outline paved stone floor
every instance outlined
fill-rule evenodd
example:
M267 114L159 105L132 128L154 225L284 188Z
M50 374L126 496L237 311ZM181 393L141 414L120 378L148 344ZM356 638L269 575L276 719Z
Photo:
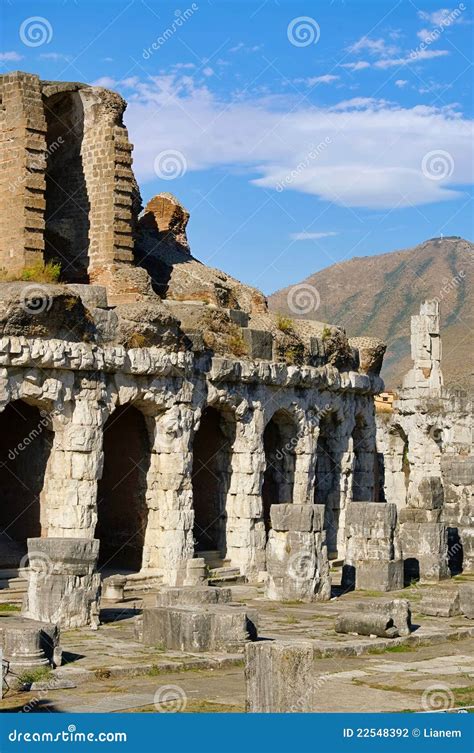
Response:
M432 618L418 615L416 606L421 597L422 587L414 587L385 597L401 596L411 600L414 623L420 626L409 639L384 640L337 635L333 631L334 617L345 607L351 607L356 601L375 598L375 594L351 593L324 603L305 604L268 602L264 600L261 589L243 585L233 587L234 600L251 605L259 611L259 635L263 638L314 638L325 652L325 658L319 659L319 710L335 712L384 711L420 711L429 708L474 706L474 624L464 617ZM20 710L26 706L32 711L144 711L171 710L205 712L236 712L245 710L245 686L242 654L183 654L176 652L165 652L159 647L143 647L137 635L142 604L154 604L154 592L137 594L123 603L111 605L101 613L106 622L96 632L84 629L65 632L61 638L67 664L54 673L75 683L74 688L20 692L9 691L0 705L0 710ZM456 585L451 581L439 587L452 588ZM364 649L363 656L352 655ZM5 613L0 619L9 619Z

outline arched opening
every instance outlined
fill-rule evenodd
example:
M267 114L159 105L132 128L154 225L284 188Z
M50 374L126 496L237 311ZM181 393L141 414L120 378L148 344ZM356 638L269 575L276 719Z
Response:
M102 570L127 571L140 571L142 564L143 548L148 518L148 507L146 502L147 476L150 463L150 441L145 419L142 413L130 404L117 408L105 423L103 440L104 460L103 474L98 486L98 502L97 506L98 518L95 535L100 540L99 563Z
M229 412L219 410L209 406L202 413L199 428L194 437L193 450L192 486L193 490L194 524L193 532L195 552L214 551L219 553L221 558L225 558L227 548L226 533L226 525L227 521L226 504L232 473L232 456L236 429L234 416Z
M356 416L356 422L352 434L353 464L352 487L352 501L374 501L375 495L374 475L376 458L375 457L375 438L374 433L367 424L363 416Z
M395 502L399 508L405 507L407 503L407 494L410 477L409 446L408 436L399 425L395 425L390 428L388 435L387 448L384 460L385 469L384 476L384 483L385 499L389 502Z
M61 263L61 279L66 282L88 283L89 214L90 206L83 164L84 109L80 93L76 91L62 91L45 99L45 111L47 127L47 144L45 232L45 260Z
M53 434L48 413L18 399L7 405L0 415L0 567L12 567L18 565L22 557L27 552L27 538L41 536L40 506L40 495L43 488L46 469L53 442Z
M295 467L295 449L297 442L297 426L289 415L283 411L277 411L265 427L264 435L265 469L262 490L263 516L267 536L271 526L270 509L273 504L293 503L293 494Z
M341 454L339 424L335 412L327 412L320 418L316 455L314 503L325 505L325 524L329 557L332 559L337 558L337 544L340 512L341 478Z

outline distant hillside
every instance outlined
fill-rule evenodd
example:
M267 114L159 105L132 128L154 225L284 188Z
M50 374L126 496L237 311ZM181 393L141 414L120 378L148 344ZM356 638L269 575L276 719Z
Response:
M457 237L431 239L413 248L369 257L359 257L337 264L308 277L303 282L316 288L320 297L320 308L304 317L333 323L344 327L349 336L371 335L380 337L388 343L383 374L387 388L396 388L411 364L409 336L410 332L410 316L417 313L421 301L428 298L440 299L443 349L442 366L446 383L453 384L472 390L474 369L474 303L473 286L474 244ZM294 316L288 306L288 296L294 285L276 292L269 298L269 305L272 310Z

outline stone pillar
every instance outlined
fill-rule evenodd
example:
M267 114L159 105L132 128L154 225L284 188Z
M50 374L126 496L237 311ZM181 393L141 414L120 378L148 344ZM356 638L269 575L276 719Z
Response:
M22 610L23 616L36 620L57 624L66 629L87 626L94 628L98 627L98 619L100 588L100 576L96 571L99 548L99 541L94 539L52 538L29 538L28 543L28 555L29 563L28 586Z
M0 267L11 273L20 273L24 268L43 261L44 240L43 235L44 230L46 149L46 125L38 76L21 72L14 72L0 77L0 190Z
M266 541L265 528L262 516L262 506L261 491L265 466L265 459L263 445L263 413L259 410L253 410L237 416L235 439L232 458L232 476L227 498L227 557L233 567L240 567L241 573L250 579L255 578L265 569L265 545Z
M346 514L346 550L342 584L345 589L355 588L365 590L375 590L384 591L397 590L403 587L403 563L396 532L397 518L397 508L393 503L353 502L347 505Z
M441 349L439 303L437 300L427 300L420 305L420 314L411 317L411 355L414 363L412 370L404 377L403 388L415 388L419 390L439 390L443 384L443 378L440 365L441 361Z
M44 517L43 534L52 537L93 538L97 521L97 481L101 477L103 466L102 436L103 428L102 423L103 419L97 392L99 388L92 382L90 390L85 389L76 398L73 407L65 410L62 414L53 415L53 425L55 436L44 492Z
M186 572L186 561L194 556L193 537L193 519L191 478L192 468L191 435L194 418L192 409L183 405L175 405L165 413L156 418L155 438L148 477L147 503L149 508L147 529L144 543L143 570L159 570L163 575L164 583L168 585L182 585Z
M245 646L245 674L247 699L246 703L247 711L251 713L310 713L318 710L318 689L324 686L324 676L319 681L315 656L315 644L311 640L291 642L281 640L250 643Z
M268 575L265 590L266 597L273 600L284 601L296 600L305 601L330 599L331 590L324 524L324 505L314 505L277 504L271 506L271 518L272 528L269 534L266 553Z

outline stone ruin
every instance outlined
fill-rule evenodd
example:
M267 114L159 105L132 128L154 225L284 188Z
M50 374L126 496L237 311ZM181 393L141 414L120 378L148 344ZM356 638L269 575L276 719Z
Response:
M27 572L28 584L22 620L61 627L98 626L101 580L105 594L120 594L129 582L179 589L177 600L158 604L144 616L143 639L198 650L230 644L239 646L256 635L256 617L240 607L201 596L210 575L264 583L267 599L325 600L331 597L329 563L344 563L345 587L400 589L408 558L419 562L419 578L448 576L447 540L462 537L464 568L472 568L472 507L466 491L473 460L465 455L468 423L459 417L464 398L457 397L456 429L452 412L430 415L417 406L435 398L444 407L450 399L441 384L438 314L427 303L414 324L414 366L389 424L376 426L374 397L384 389L380 374L385 345L374 338L348 338L341 328L299 318L289 324L269 311L264 294L193 258L186 235L189 213L171 193L158 194L143 209L132 167L132 147L121 119L127 103L115 92L79 83L42 81L33 74L17 72L0 77L1 118L0 301L0 487L1 491L0 568L7 573ZM406 437L410 448L400 454L398 438ZM60 270L57 281L43 277L52 268ZM438 455L426 445L433 439ZM432 439L432 426L442 433Z
M464 390L454 387L444 387L441 369L441 348L439 304L434 300L422 303L419 314L411 319L411 342L413 367L404 378L402 387L393 404L393 412L377 414L377 441L382 477L380 498L398 507L399 539L405 566L405 584L412 579L426 581L443 579L452 574L474 572L474 472L472 399Z

